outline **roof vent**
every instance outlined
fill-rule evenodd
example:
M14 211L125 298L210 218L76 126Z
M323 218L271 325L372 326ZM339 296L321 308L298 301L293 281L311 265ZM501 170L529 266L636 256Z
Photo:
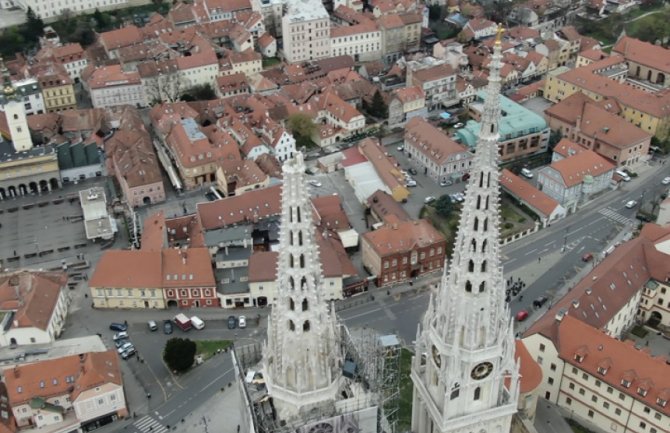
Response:
M587 295L591 295L592 291L592 289L591 288L587 288L586 291L585 291Z
M580 299L576 299L572 301L572 304L574 308L579 308L580 303L579 300Z
M566 313L565 309L562 309L556 314L555 319L560 322L565 317Z

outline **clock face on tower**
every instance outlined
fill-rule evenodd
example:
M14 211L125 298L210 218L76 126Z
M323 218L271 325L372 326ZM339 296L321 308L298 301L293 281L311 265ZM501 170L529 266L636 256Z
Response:
M492 372L493 368L493 364L489 362L483 362L474 367L471 373L471 378L476 380L480 380L485 378Z

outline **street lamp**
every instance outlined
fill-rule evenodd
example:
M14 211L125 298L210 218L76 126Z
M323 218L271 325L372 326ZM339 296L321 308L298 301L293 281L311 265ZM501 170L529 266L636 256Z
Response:
M565 230L564 241L563 246L561 250L562 253L565 252L567 245L567 239L569 234L569 230L570 226L567 226Z

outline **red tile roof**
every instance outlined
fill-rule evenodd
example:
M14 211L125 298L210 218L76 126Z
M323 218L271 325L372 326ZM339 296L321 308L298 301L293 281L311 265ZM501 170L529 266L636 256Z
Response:
M514 196L531 207L539 212L545 217L549 217L556 208L560 205L557 201L550 197L507 169L503 169L500 179L501 187L509 191Z
M215 288L216 283L212 266L211 257L208 248L187 248L183 249L173 248L163 249L161 253L162 263L162 288L186 288L190 287L201 288Z
M414 117L406 124L404 138L407 145L415 147L419 152L423 153L425 157L439 165L445 164L457 154L464 154L471 156L467 147L453 140L442 131L420 117Z
M612 51L622 55L628 60L662 72L666 74L670 74L670 50L661 46L638 40L628 36L624 36L613 46Z
M399 253L407 252L415 249L422 248L439 243L445 242L444 236L438 231L425 219L401 222L391 225L386 225L376 230L368 232L362 235L362 238L367 241L380 257L383 257Z
M103 253L89 281L89 287L94 288L162 288L161 267L161 251L125 250L108 250Z
M590 150L586 149L585 151L571 157L554 162L549 166L560 174L566 187L571 187L583 182L585 176L591 176L596 177L613 170L617 167L603 157Z
M6 311L15 311L14 322L10 326L25 327L33 327L46 331L52 318L53 312L57 305L63 288L67 282L67 274L60 272L43 272L22 270L0 274L0 309Z
M144 40L144 36L139 28L134 25L128 25L130 26L125 26L119 29L109 31L100 34L99 39L107 51L114 50L123 47L139 43Z
M542 369L537 362L530 354L522 340L515 340L515 358L520 364L520 390L522 394L528 393L534 390L541 384L543 377Z
M205 230L210 230L240 223L257 221L272 216L280 215L281 209L281 186L274 186L267 188L251 191L238 196L229 197L211 202L205 202L197 204L197 209L202 225Z
M278 253L271 251L256 251L249 257L248 270L248 280L250 283L257 282L263 282L276 281L277 275L277 269Z
M670 416L670 366L668 358L664 356L653 357L644 350L637 349L632 341L620 341L585 323L568 315L562 319L559 325L557 338L553 341L559 353L559 357L568 364L588 373L619 391L666 416ZM624 379L628 385L624 385Z

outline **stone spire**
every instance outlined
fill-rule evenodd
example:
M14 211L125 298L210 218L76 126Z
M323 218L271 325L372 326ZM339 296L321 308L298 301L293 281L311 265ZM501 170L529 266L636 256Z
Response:
M287 420L313 408L335 400L341 381L342 356L339 326L334 312L323 298L323 279L318 248L315 238L315 230L312 219L312 206L304 178L305 168L302 153L297 153L293 159L289 159L283 166L282 210L279 243L277 280L277 300L273 305L269 319L267 340L264 350L264 368L267 387L281 418Z
M437 295L432 298L417 339L416 354L427 353L425 365L415 358L412 375L415 386L415 401L421 407L413 416L412 431L419 433L431 431L431 423L437 424L436 432L479 431L485 423L484 431L508 431L518 395L518 368L514 360L514 339L509 308L505 300L505 284L500 257L499 233L500 193L498 161L498 120L500 116L499 97L501 86L501 29L499 29L494 47L479 134L451 260L446 264ZM437 419L433 416L436 412L441 416Z

